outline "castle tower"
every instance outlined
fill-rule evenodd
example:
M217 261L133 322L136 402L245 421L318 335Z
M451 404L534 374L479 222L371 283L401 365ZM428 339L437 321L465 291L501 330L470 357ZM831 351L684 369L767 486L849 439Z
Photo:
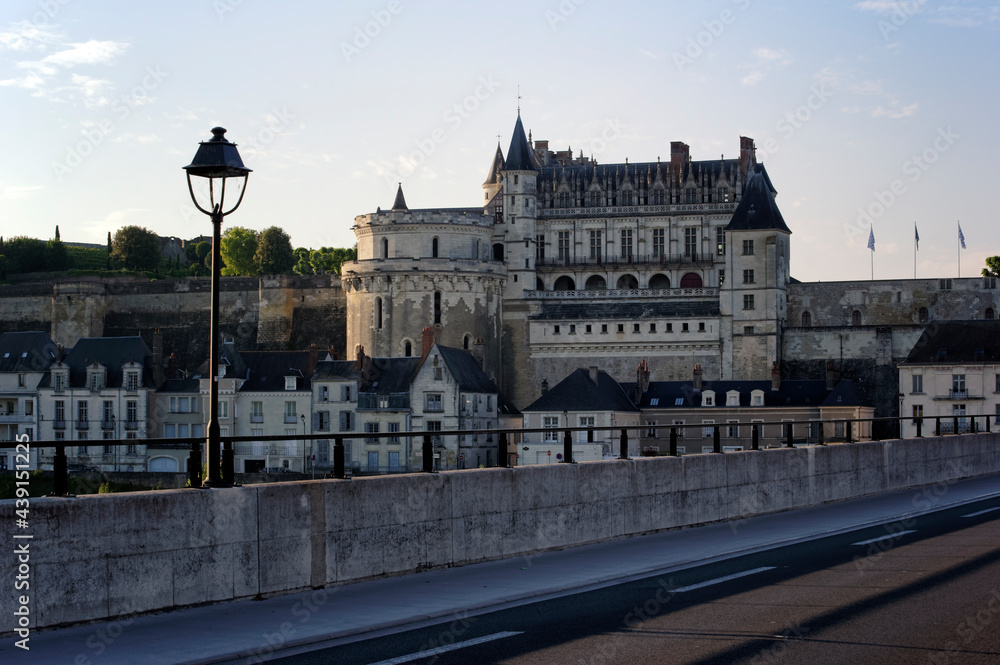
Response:
M420 356L423 329L432 328L436 340L447 346L472 350L476 340L484 340L483 368L489 376L499 380L501 364L500 337L505 270L502 264L491 260L490 243L495 220L480 207L464 209L409 209L400 185L391 209L356 217L353 229L357 239L358 260L342 264L341 278L347 302L347 353L352 358L362 346L369 357Z
M520 298L524 291L536 289L535 266L538 239L537 234L537 181L538 173L519 113L502 173L504 218L502 230L508 274L505 297Z
M743 196L726 229L726 279L720 290L721 337L723 341L722 366L723 378L737 380L761 380L767 377L774 363L780 363L781 336L787 317L787 286L789 282L790 231L783 219L775 201L775 194L763 165L753 165Z

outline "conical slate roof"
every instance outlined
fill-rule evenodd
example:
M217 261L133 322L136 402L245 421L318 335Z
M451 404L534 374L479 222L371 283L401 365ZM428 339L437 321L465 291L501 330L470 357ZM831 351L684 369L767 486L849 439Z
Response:
M792 233L786 225L777 206L765 173L759 169L749 177L741 200L726 230L761 230L774 229Z
M484 186L493 185L499 183L500 173L505 169L505 162L499 142L498 143L496 153L489 172L488 179L484 182Z
M519 113L518 115L507 156L505 170L510 171L537 171L531 156L531 152Z
M397 192L392 208L393 211L404 211L408 210L403 193L400 182Z

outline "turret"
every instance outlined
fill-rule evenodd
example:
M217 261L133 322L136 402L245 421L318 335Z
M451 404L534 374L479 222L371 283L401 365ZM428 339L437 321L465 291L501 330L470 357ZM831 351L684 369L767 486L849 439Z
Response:
M507 296L520 297L524 290L534 290L536 285L534 270L538 239L536 235L537 200L537 180L539 172L535 164L530 146L519 115L518 116L502 173L504 204L504 229L508 275L506 290Z

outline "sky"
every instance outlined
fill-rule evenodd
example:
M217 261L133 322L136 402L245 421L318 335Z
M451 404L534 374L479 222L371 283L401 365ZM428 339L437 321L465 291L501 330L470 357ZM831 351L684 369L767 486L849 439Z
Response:
M4 0L0 9L0 112L5 142L0 167L0 235L51 238L58 224L63 241L100 243L123 225L142 225L163 236L188 238L211 233L208 219L193 209L182 170L214 126L224 126L252 172L243 203L224 225L285 228L296 247L352 247L354 216L390 206L400 180L410 208L477 206L498 139L507 150L519 106L524 126L555 149L582 150L602 163L668 159L670 141L689 143L693 160L738 157L740 136L751 136L779 194L777 201L792 234L792 276L803 281L870 279L873 267L868 235L875 234L874 278L959 277L976 275L1000 245L992 200L1000 150L1000 6L994 2L939 0L638 2L633 0L508 0L503 3L414 0L315 1L201 0L143 3L108 0ZM968 248L958 249L959 222ZM914 262L914 224L921 240Z

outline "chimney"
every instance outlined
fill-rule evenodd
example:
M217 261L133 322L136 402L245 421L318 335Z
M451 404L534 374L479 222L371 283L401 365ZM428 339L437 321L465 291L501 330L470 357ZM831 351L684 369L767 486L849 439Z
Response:
M679 174L684 165L688 162L689 156L690 154L688 145L679 141L671 142L671 162L672 170Z
M308 371L307 378L311 378L315 372L316 365L318 361L319 350L317 345L313 343L309 348Z
M781 372L779 366L776 361L773 365L771 372L771 390L776 391L780 390L781 382Z
M332 344L328 349L330 356L333 360L338 360L338 354L336 350L334 348Z
M702 388L702 369L700 364L695 364L693 372L693 386L694 390L700 391Z
M179 362L177 356L172 352L167 361L167 373L166 378L171 379L175 379L179 378Z
M154 385L158 387L162 385L164 378L162 350L162 335L160 329L156 328L153 333L152 340L152 364L153 362L152 372Z
M422 344L421 363L425 360L435 342L434 329L430 327L422 328Z
M839 379L839 373L835 370L833 361L827 361L826 368L826 390L831 391L834 389Z
M740 172L745 178L756 162L754 139L740 136Z
M543 379L541 383L541 394L544 395L548 392L549 388L549 385L547 379Z
M480 369L484 369L485 353L485 344L483 338L477 338L474 342L470 351L471 355L475 358Z
M649 382L649 370L647 360L642 360L637 367L637 373L635 391L633 402L638 404L641 399L643 394L648 390Z
M599 385L599 377L598 373L599 373L598 367L592 365L589 369L589 378L595 385Z
M363 346L359 346L358 349L356 361L356 369L360 371L364 368L364 363L365 355Z

